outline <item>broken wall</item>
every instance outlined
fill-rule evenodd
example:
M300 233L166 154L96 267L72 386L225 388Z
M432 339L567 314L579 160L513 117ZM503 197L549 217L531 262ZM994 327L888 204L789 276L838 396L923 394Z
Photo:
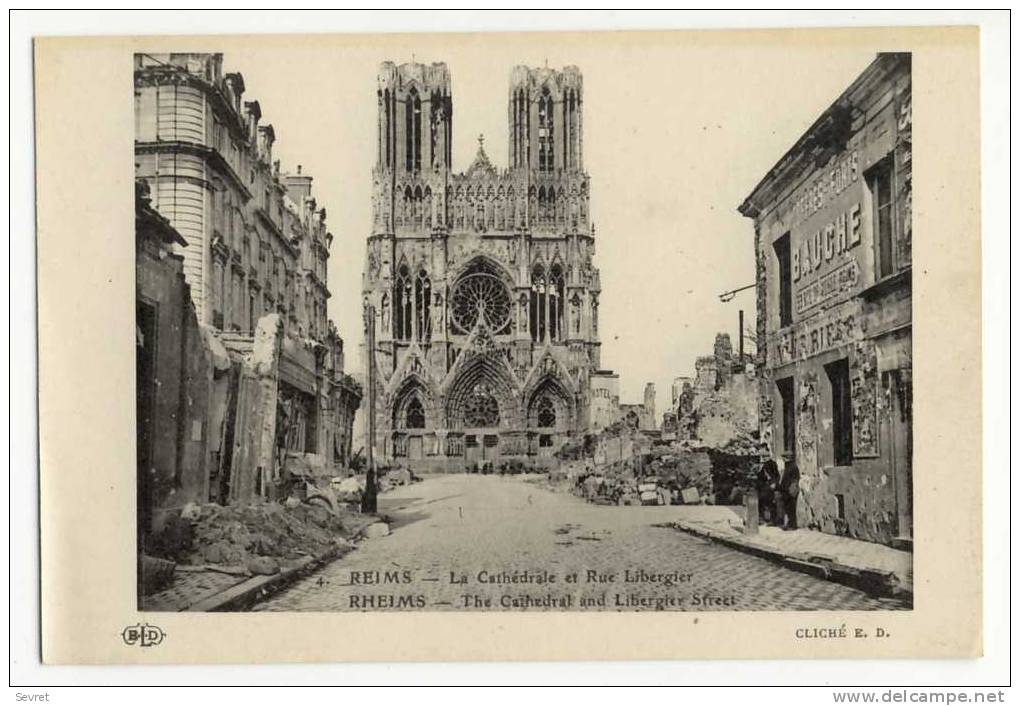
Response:
M205 502L208 497L210 469L214 466L222 432L222 399L225 395L228 363L224 358L225 352L212 346L207 332L199 323L183 273L180 258L169 254L160 255L155 240L141 238L136 263L137 296L139 307L148 307L153 319L149 341L139 329L138 355L142 355L147 345L152 351L151 407L149 413L149 466L146 482L148 498L139 498L151 509L151 524L148 530L158 530L167 514L191 502ZM146 380L138 379L138 385L147 384Z
M267 497L271 483L276 480L276 425L279 379L279 366L282 349L283 326L279 314L268 314L258 321L251 352L243 358L240 364L234 428L234 445L230 474L230 502L247 502L259 497Z

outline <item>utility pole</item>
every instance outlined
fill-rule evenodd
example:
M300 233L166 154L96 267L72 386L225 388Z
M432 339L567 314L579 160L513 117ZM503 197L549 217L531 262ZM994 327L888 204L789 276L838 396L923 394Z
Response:
M744 310L740 308L739 313L739 356L738 360L741 367L741 372L743 372L744 360Z
M365 333L366 339L368 401L368 416L366 426L366 469L365 488L361 502L361 513L375 513L377 509L376 473L374 457L375 427L376 412L375 407L376 394L375 371L375 310L373 304L366 304L364 312Z

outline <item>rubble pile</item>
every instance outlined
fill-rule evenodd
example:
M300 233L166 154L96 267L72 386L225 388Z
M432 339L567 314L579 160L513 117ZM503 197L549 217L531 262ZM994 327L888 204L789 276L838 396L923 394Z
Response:
M758 421L756 408L750 407L751 402L756 402L756 398L750 396L743 387L734 386L734 389L725 388L712 392L699 400L696 408L679 420L679 425L684 438L695 440L705 447L720 448L739 438L748 438L757 433Z
M365 526L374 522L376 518L342 510L335 513L323 504L303 502L289 497L285 503L256 503L240 506L223 506L212 503L203 505L190 504L184 508L179 516L168 522L160 534L159 551L163 558L176 562L180 566L210 566L236 573L273 574L279 571L282 563L299 559L305 556L319 556L336 544L346 545Z
M395 467L384 469L379 471L378 482L378 488L379 492L385 492L401 486L408 485L422 480L419 476L415 475L410 469L401 467Z
M703 498L712 499L714 494L713 466L708 454L701 450L693 449L683 443L672 442L654 446L647 460L647 476L656 477L660 486L669 490L672 498L681 497L685 489L696 489L699 500Z
M755 435L743 428L731 425L724 438L717 439L718 445L707 444L703 439L681 440L648 439L639 432L622 428L607 428L588 444L574 446L561 459L560 467L549 473L549 483L597 504L631 505L638 504L740 504L743 490L753 480L763 449ZM608 456L604 448L618 450L618 455ZM584 454L583 445L594 450L591 454Z

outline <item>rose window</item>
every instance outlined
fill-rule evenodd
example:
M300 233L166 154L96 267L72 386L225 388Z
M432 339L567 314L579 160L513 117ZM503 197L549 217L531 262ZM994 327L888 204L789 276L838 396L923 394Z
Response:
M500 416L498 403L486 385L478 383L467 397L464 403L464 422L466 427L492 427L498 425Z
M509 333L512 311L510 294L506 286L497 275L487 272L474 272L463 277L455 284L451 296L451 321L456 332L463 334L471 333L482 315L490 330L497 334Z

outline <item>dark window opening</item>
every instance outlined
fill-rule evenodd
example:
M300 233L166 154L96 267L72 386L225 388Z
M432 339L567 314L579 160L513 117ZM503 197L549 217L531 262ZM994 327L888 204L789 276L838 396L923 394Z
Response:
M385 115L385 121L384 125L385 135L385 165L390 168L392 160L391 155L392 151L391 142L392 119L391 112L391 100L388 88L384 93Z
M152 449L155 420L154 416L156 377L156 339L157 311L155 307L142 302L136 303L136 425L137 455L136 495L137 509L136 513L138 549L144 552L146 538L151 527L152 515Z
M410 274L406 266L402 265L399 269L394 288L393 336L399 340L410 340L412 333L412 302L413 294Z
M552 401L548 396L544 396L539 402L537 406L537 426L544 428L548 428L555 427L556 423L556 412L555 407Z
M876 275L879 280L894 273L893 250L894 223L891 164L886 160L869 171L867 178L868 187L872 198L872 215L876 254Z
M406 428L411 429L423 429L425 426L425 415L423 406L421 400L416 397L409 402L406 413Z
M539 172L552 172L554 167L553 108L554 104L553 99L548 89L544 89L538 103L539 133L538 137L539 147Z
M843 466L850 465L853 459L852 446L852 416L850 394L849 368L847 359L842 359L824 366L829 379L832 396L833 432L833 461L836 466Z
M553 439L552 435L548 434L543 434L539 436L539 446L543 448L547 448L553 446Z
M794 397L794 382L792 376L775 381L781 398L782 410L782 449L784 453L791 456L795 454L796 427L796 409Z
M837 519L844 520L846 519L845 496L842 494L835 494L835 498L837 503Z
M407 170L413 172L419 172L421 168L421 102L416 90L412 88L407 102L406 111L406 156L405 161Z
M425 271L421 269L417 276L415 285L416 333L419 341L428 342L431 336L431 315L430 311L431 297L431 286L430 279Z
M780 326L787 326L792 324L792 304L793 300L792 293L792 284L790 234L786 233L773 244L778 264L779 292L779 308Z

